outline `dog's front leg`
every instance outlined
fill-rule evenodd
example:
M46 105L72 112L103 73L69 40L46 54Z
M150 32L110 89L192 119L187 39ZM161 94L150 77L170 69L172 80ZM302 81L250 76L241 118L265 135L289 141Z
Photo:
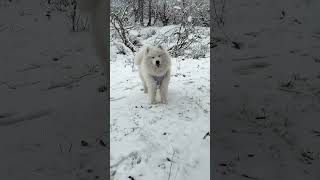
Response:
M144 93L148 93L147 83L146 82L143 75L141 70L139 66L139 75L143 85L144 91Z
M146 82L148 91L149 100L150 104L155 104L156 102L156 92L157 88L156 83L151 77L147 79L146 78Z
M160 92L161 102L166 104L167 102L168 87L170 78L170 71L168 71L165 76L160 85Z

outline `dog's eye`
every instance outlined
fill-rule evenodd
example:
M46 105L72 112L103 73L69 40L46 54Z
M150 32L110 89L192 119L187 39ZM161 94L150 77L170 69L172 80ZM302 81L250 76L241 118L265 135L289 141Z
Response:
M154 59L156 57L151 57Z
M162 55L157 56L160 57Z

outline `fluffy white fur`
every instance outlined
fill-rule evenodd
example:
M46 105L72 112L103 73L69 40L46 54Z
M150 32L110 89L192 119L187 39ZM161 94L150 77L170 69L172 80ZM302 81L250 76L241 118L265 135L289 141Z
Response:
M158 47L148 46L142 48L136 55L135 59L135 63L139 68L139 72L144 88L144 92L149 94L149 103L154 104L156 103L157 81L153 77L162 77L159 86L161 102L163 103L167 103L168 86L170 79L171 59L167 51L160 46Z
M105 75L107 79L108 78L107 65L107 61L106 63L107 57L107 13L106 13L108 1L104 0L79 0L79 8L82 14L83 13L89 13L91 18L91 29L92 35L97 53Z

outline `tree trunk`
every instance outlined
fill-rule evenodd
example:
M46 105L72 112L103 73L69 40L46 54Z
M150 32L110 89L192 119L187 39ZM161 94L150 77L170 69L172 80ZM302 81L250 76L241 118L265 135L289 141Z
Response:
M135 23L139 21L139 3L140 5L139 1L134 1L133 6L134 20Z
M77 1L73 1L72 4L74 7L73 6L73 11L71 16L72 20L72 31L75 32L76 32L76 26L75 28L76 24L75 25L76 21L76 13L77 5Z
M158 6L156 5L155 4L154 15L153 25L155 25L158 20L158 15L159 17L158 12Z
M163 24L163 26L166 26L168 24L168 20L166 15L166 11L167 5L166 0L165 0L163 6L163 10L162 19L161 17Z
M184 9L185 11L186 5L186 0L182 0L183 11Z
M151 17L152 13L152 0L149 0L149 12L148 17L149 15L149 20L147 26L151 26L151 19L152 15Z
M143 23L144 17L144 0L138 0L139 6L138 10L140 13L140 25L143 26L144 26L144 21Z
M138 22L139 18L139 14L138 9L135 8L133 9L134 13L134 21L135 23Z
M186 0L182 0L182 11L181 15L182 13L181 20L181 21L184 26L186 22L188 17L185 17L187 13L186 10Z

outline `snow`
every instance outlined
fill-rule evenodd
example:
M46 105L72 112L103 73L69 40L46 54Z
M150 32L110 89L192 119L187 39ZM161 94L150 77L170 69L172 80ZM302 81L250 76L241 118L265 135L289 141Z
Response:
M175 6L172 8L180 10L182 8L178 6Z
M209 117L210 109L210 86L209 82L210 78L210 64L209 55L205 58L193 59L182 57L172 58L172 73L169 87L168 104L163 104L149 105L147 95L142 92L142 85L136 67L128 66L125 62L129 59L133 60L134 55L128 55L116 54L115 48L111 48L111 55L114 59L111 62L111 77L110 88L111 128L110 135L111 173L114 180L126 179L130 176L136 179L147 180L152 179L156 180L169 179L183 180L190 179L209 179L210 171L210 136L204 137L210 130L210 121ZM174 25L169 27L157 27L157 33L143 41L143 44L151 44L153 38L170 29L176 28ZM148 32L151 28L142 28L141 34Z
M192 18L193 20L192 16L188 16L188 17L187 21L190 22L192 22Z
M91 48L89 33L84 32L72 33L65 14L60 12L52 12L50 21L46 15L46 8L40 5L40 1L4 1L0 0L0 51L0 139L1 143L0 154L0 178L8 180L24 179L41 180L45 179L50 180L57 179L61 180L80 179L106 179L106 173L108 149L99 143L102 139L106 144L106 100L105 95L97 90L104 82L98 66L98 61L93 48ZM81 145L82 140L87 142L88 146Z
M320 1L293 1L287 0L253 1L249 0L241 1L231 0L226 3L225 15L225 25L221 28L214 26L214 37L221 40L213 50L214 93L214 114L212 118L215 132L213 144L215 148L213 151L214 161L212 165L214 169L213 179L231 180L236 179L257 179L261 180L282 179L299 180L303 179L314 180L320 179L319 167L320 163L319 152L320 154L319 138L316 134L319 130L319 90L320 86L319 71L320 64L316 62L314 57L319 57L320 42L317 33L320 27L316 21L320 16L319 9ZM232 40L242 44L240 49L232 48L231 44L225 43L227 39L224 34L228 35ZM285 18L280 12L285 11Z

